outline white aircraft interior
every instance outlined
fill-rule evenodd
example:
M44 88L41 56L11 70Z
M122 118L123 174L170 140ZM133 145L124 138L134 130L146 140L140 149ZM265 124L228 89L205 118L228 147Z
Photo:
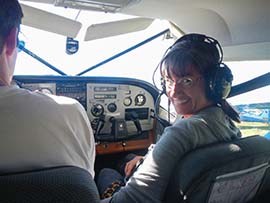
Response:
M79 36L83 36L85 42L145 30L156 19L168 21L168 28L161 35L168 34L175 39L189 33L201 33L213 37L219 41L224 49L224 61L270 61L270 0L207 0L203 1L199 0L85 0L19 0L24 12L23 25L64 36L70 39L71 53ZM31 75L14 75L14 81L19 87L28 89L32 91L41 91L45 93L71 97L76 99L82 104L86 111L94 132L97 156L96 165L96 171L105 166L114 167L117 160L131 152L144 155L150 145L157 141L165 126L169 125L168 117L174 117L169 110L158 106L160 90L148 81L137 78L111 77L82 76L87 72L99 67L102 63L79 73L75 76L68 76L63 71L56 68L26 48L22 47L23 51L55 71L59 75L43 75L39 76ZM79 35L82 31L82 22L46 11L41 8L43 4L70 9L75 9L82 12L97 12L126 14L134 17L129 19L92 24L86 30L83 34ZM233 86L229 98L261 88L268 87L270 83L270 71L249 80ZM263 200L267 199L267 194L270 190L270 179L265 181L267 186L262 192ZM170 198L163 202L173 202ZM114 60L114 56L108 60ZM268 168L268 177L270 173Z
M98 1L62 0L20 0L25 12L25 16L23 20L23 24L50 31L56 33L75 38L80 30L81 26L80 22L74 20L51 14L29 6L23 3L30 2L44 3L59 6L87 10L93 10L103 12L121 13L134 16L137 18L122 21L90 25L85 34L85 40L89 40L141 30L147 27L153 19L163 19L168 20L171 24L171 30L176 37L178 37L186 33L202 33L216 38L224 48L224 60L269 60L269 43L270 39L269 20L269 0L263 0L256 1L252 0L241 0L236 2L232 0L222 1L207 0L203 1L193 0L189 1L179 0L170 0L166 1L158 0L102 0ZM50 20L53 20L53 25Z

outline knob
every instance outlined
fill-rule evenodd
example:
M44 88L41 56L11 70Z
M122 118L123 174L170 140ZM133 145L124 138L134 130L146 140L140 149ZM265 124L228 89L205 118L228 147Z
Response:
M102 105L100 104L96 104L91 107L91 112L93 116L98 117L104 113L104 109Z
M117 107L115 103L112 103L108 104L107 108L109 112L113 112L112 113L116 111L117 109Z
M132 100L131 97L126 97L123 102L124 105L126 106L130 106L132 104Z

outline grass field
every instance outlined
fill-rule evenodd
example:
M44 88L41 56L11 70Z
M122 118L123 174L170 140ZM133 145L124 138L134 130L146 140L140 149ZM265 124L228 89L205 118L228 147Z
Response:
M259 135L263 136L264 135L268 132L270 131L270 123L253 122L240 122L242 123L236 125L241 129L241 130L243 137L245 137L253 135Z

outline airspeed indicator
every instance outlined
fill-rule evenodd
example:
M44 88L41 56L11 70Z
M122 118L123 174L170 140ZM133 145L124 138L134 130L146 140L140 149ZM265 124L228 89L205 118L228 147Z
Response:
M138 94L135 98L135 105L138 106L143 106L145 104L146 100L146 99L145 95L141 94Z

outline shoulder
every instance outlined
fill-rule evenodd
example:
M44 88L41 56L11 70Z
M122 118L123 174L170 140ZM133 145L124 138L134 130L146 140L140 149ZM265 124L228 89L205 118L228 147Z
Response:
M79 103L78 101L72 98L64 96L53 95L49 94L44 94L40 92L35 93L49 100L51 100L55 102L60 105L68 105L66 106L73 105L78 105Z
M189 118L191 119L183 119L179 120L173 125L166 128L165 129L160 139L157 143L155 148L154 149L155 153L159 155L160 156L162 156L162 153L168 154L169 153L173 153L171 154L177 153L178 155L182 155L187 152L197 147L198 141L198 136L201 131L202 130L198 130L203 122L201 120L197 119Z
M83 113L85 111L81 104L76 100L75 99L63 96L59 96L50 94L46 94L39 91L31 91L26 89L20 88L14 86L14 87L10 88L9 92L9 96L12 96L16 101L22 105L27 106L33 106L31 107L35 108L43 109L48 111L55 110L60 111L73 110L71 109L78 111L78 110Z
M215 119L216 116L220 114L223 115L223 111L221 109L217 108L212 108L202 111L197 114L185 119L180 119L175 122L172 126L168 127L164 130L164 136L165 138L167 134L170 140L171 139L175 139L174 136L179 138L180 135L182 140L186 136L190 140L195 140L202 134L209 134L210 130L209 129L209 121Z
M80 112L80 114L86 114L84 107L75 99L64 96L60 96L54 95L45 94L38 92L40 93L35 93L38 94L44 101L45 105L48 105L56 108L63 111L63 112L70 113ZM74 114L73 116L75 116Z
M186 119L181 119L175 122L173 126L170 127L174 130L180 131L178 130L180 130L184 132L189 132L194 131L195 128L199 128L205 125L206 123L205 117L197 115Z
M56 106L65 108L72 107L81 108L80 105L80 103L76 100L75 99L64 96L60 96L51 94L46 94L39 91L35 91L31 92L30 90L28 97L34 101L39 102L44 105Z
M204 122L199 119L196 119L191 118L187 119L181 119L179 120L171 126L165 128L164 132L161 138L161 140L165 141L173 140L171 141L175 142L178 140L182 142L184 141L187 142L192 142L193 138L197 133L200 130L196 130L202 126L200 125Z
M214 107L211 107L204 109L196 114L197 115L192 116L192 118L196 118L213 119L223 117L225 116L225 114L223 110L221 110L223 109L217 106L212 106Z

